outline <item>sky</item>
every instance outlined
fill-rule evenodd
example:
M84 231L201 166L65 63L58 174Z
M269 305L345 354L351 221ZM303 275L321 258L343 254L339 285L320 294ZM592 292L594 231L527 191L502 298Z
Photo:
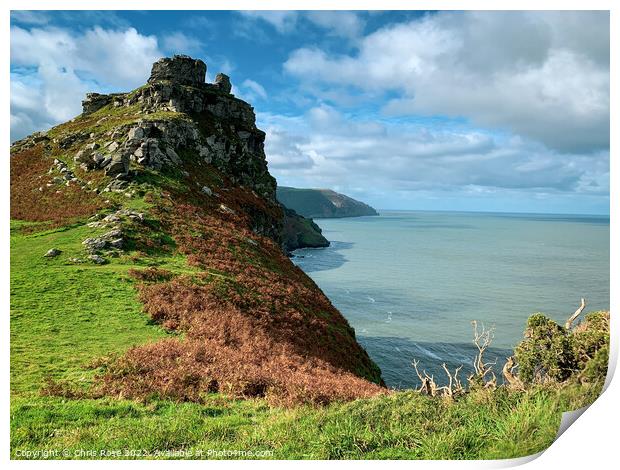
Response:
M258 126L267 133L265 148L270 170L281 186L330 188L366 202L379 209L392 209L609 214L609 154L610 125L609 12L571 12L269 11L15 11L11 12L11 137L12 141L79 115L85 92L125 92L146 83L152 63L161 57L184 53L207 62L207 82L220 71L230 75L234 94L254 105Z

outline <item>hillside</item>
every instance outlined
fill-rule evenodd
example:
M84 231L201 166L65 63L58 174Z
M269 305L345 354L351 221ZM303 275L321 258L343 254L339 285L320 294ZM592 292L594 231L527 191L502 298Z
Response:
M285 213L275 199L276 180L268 173L263 147L265 133L256 128L253 107L231 95L229 78L219 74L214 84L204 83L206 64L181 55L155 63L147 85L128 93L108 95L89 94L83 103L84 113L71 121L13 144L11 151L11 218L29 223L20 230L40 236L62 229L40 256L37 267L45 277L53 272L108 272L116 267L136 283L140 301L151 320L173 336L132 349L108 363L96 386L101 394L143 397L154 393L168 398L197 399L205 391L226 391L239 396L268 396L277 401L329 401L337 396L352 397L382 393L380 372L356 341L353 329L316 286L303 272L293 265L282 250ZM48 249L60 251L43 256Z
M278 186L277 191L277 199L285 206L308 218L333 218L367 216L371 216L378 215L375 209L362 202L356 200L347 196L328 189L302 189Z
M357 341L354 330L313 281L286 257L292 233L297 244L321 243L321 239L299 234L321 232L312 222L283 208L276 200L276 184L266 165L263 132L256 127L253 107L232 95L229 78L219 73L214 83L205 83L206 64L183 55L156 61L147 84L128 93L86 95L83 113L72 120L14 143L11 148L11 457L16 458L464 458L508 458L538 452L553 442L562 411L583 406L598 397L605 377L609 338L609 314L602 312L591 314L576 328L558 326L541 315L533 316L515 356L524 367L523 377L505 385L484 375L469 377L461 389L421 376L420 390L388 391L378 368ZM219 454L228 448L247 453Z

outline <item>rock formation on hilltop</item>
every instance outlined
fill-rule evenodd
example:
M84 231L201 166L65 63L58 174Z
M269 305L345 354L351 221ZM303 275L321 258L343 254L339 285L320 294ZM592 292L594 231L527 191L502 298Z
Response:
M199 401L205 392L220 391L240 396L265 396L281 402L322 402L385 393L379 370L356 340L353 329L308 276L290 262L282 249L288 243L284 234L294 232L296 244L303 243L295 224L304 223L309 230L319 229L301 216L286 213L276 199L276 180L269 174L264 152L265 133L256 127L253 107L232 95L229 77L219 73L215 83L205 83L206 65L185 55L156 61L147 84L127 93L87 94L81 115L46 132L31 135L11 146L11 217L40 223L25 226L29 230L53 227L80 226L89 236L82 241L83 258L62 253L40 259L52 263L90 263L95 270L100 263L130 264L129 274L135 281L145 312L164 328L182 335L133 348L120 358L108 360L92 394L132 397L158 396ZM181 259L185 268L172 270L160 269L161 259Z

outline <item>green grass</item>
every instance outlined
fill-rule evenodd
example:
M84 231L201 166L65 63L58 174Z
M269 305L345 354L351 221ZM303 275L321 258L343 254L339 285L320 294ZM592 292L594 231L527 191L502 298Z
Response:
M84 224L28 234L21 233L20 229L34 224L13 221L11 230L11 393L35 392L39 390L47 378L88 381L91 373L85 366L98 357L123 352L133 345L155 340L166 335L160 328L150 323L137 299L135 289L126 272L134 265L127 256L111 259L109 264L99 266L88 262L76 264L69 261L73 256L86 261L86 255L80 242L107 230L89 228ZM191 272L182 257L170 255L138 260L140 265L158 265L174 272ZM42 256L51 248L61 249L63 254L51 260Z
M123 400L68 400L47 397L11 400L11 449L14 457L19 457L18 451L42 449L67 449L71 457L80 457L79 449L90 449L100 456L107 450L139 451L152 458L165 458L168 450L184 451L186 457L208 456L209 450L267 450L272 453L261 457L281 459L404 459L460 459L517 457L538 452L549 446L555 437L560 422L559 403L555 394L539 391L525 394L513 394L486 400L475 394L455 403L431 399L412 392L401 392L390 396L319 408L303 407L288 409L270 407L262 400L231 400L214 394L202 404L155 401L144 404Z
M320 407L301 406L290 409L271 407L264 399L238 400L218 394L209 395L203 404L173 402L155 399L142 403L120 399L63 399L38 394L47 377L89 385L93 372L86 366L97 358L124 351L132 345L156 340L167 335L144 315L126 271L135 265L128 256L113 258L107 265L73 264L68 261L73 256L85 257L80 241L103 231L79 223L68 227L27 234L21 230L37 224L14 222L11 226L11 458L25 458L24 451L53 450L37 458L126 458L125 451L134 451L135 457L169 458L168 452L183 451L186 458L223 458L212 451L271 451L259 458L294 459L465 459L518 457L538 452L549 446L557 433L562 410L577 408L595 399L601 387L592 387L586 394L581 387L513 392L505 390L472 392L454 402L428 398L414 392L399 392L388 396ZM179 255L160 253L140 261L144 264L155 264L174 272L192 272ZM52 247L64 251L57 259L43 259L43 254ZM255 458L240 453L226 458ZM105 455L101 452L116 450L122 454Z
M26 450L47 449L68 450L69 457L88 457L79 454L80 449L89 449L99 457L107 450L138 451L151 458L167 458L166 451L183 451L185 457L218 457L209 454L209 450L271 451L260 458L293 459L461 459L518 457L538 452L549 446L555 437L560 419L560 403L555 393L538 391L524 394L508 394L490 399L480 392L453 403L428 398L412 392L401 392L390 396L332 405L322 408L301 407L286 409L270 407L261 399L243 401L228 399L216 394L209 397L204 404L176 403L155 400L145 404L124 400L67 400L59 398L13 398L11 410L11 446L13 458ZM239 454L230 458L248 458Z

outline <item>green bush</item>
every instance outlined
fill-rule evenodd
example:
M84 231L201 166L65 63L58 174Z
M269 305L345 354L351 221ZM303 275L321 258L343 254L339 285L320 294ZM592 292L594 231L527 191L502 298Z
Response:
M519 367L519 377L525 384L544 382L550 380L561 382L568 380L574 374L579 372L590 381L606 377L609 339L609 312L595 312L586 316L585 321L572 330L568 330L539 312L531 316L528 321L524 339L515 349L515 354Z

